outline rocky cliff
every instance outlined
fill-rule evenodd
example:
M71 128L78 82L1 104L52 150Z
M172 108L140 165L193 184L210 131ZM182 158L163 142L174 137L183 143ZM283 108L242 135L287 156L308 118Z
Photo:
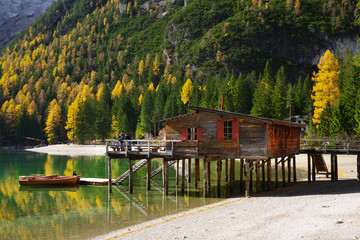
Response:
M22 30L28 26L56 0L0 0L0 49L10 42L13 37Z

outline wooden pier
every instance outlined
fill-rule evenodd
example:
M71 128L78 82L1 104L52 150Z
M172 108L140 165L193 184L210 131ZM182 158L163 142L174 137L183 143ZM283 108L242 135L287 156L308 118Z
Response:
M120 184L124 179L129 179L129 193L133 193L133 173L147 165L147 175L143 177L147 182L147 190L151 189L151 178L162 171L164 195L169 195L169 166L176 164L176 185L181 184L181 190L184 191L186 171L187 171L187 182L194 182L194 187L197 191L202 174L204 196L210 196L211 178L210 162L216 162L218 192L220 192L222 172L225 172L225 181L229 183L230 191L234 191L235 173L235 158L240 162L239 188L247 196L256 189L256 192L273 189L272 187L284 186L289 183L297 181L296 168L296 155L305 152L308 156L308 181L315 181L318 174L330 175L332 181L338 180L338 168L337 154L357 154L358 181L360 177L360 142L350 141L309 140L300 140L300 130L306 126L290 122L264 118L224 111L195 107L189 107L194 112L164 120L165 128L165 138L161 140L125 140L121 142L113 139L106 141L106 154L108 158L108 186L111 193L111 184ZM129 170L115 180L111 180L111 163L112 159L123 159L129 162ZM162 166L157 169L151 169L151 159L162 159ZM321 154L331 154L331 171L329 171ZM191 164L194 160L194 179L191 178ZM274 168L275 180L272 180L272 168ZM201 160L203 166L201 175L200 168ZM134 161L141 160L134 165ZM181 164L181 175L179 170Z
M300 129L305 126L294 123L258 117L219 110L195 107L189 107L194 112L164 120L166 134L164 140L125 140L121 142L114 140L106 140L106 154L108 158L109 178L111 174L111 159L126 159L129 163L129 170L115 181L109 180L109 189L111 193L111 183L118 184L125 178L129 178L129 192L133 193L133 173L142 167L147 165L147 189L150 189L152 173L151 164L152 159L162 159L162 166L157 172L163 172L163 179L164 193L168 195L169 177L169 165L176 163L177 174L176 179L176 184L180 184L178 178L181 174L181 189L184 190L186 170L188 173L188 182L194 182L194 188L198 189L200 178L200 162L202 161L203 168L202 178L204 195L209 196L211 183L210 170L211 162L217 162L217 184L220 188L222 171L225 171L225 180L229 182L230 192L234 188L235 176L235 158L240 160L240 187L247 197L252 192L253 172L256 177L256 192L260 189L270 190L272 186L271 169L275 163L275 185L278 186L278 174L282 174L283 185L287 182L296 181L296 172L295 155L300 153ZM190 168L192 160L194 163L194 179L191 179ZM141 164L133 165L133 161L141 160ZM182 167L180 175L179 168L180 162ZM277 168L281 163L281 170Z

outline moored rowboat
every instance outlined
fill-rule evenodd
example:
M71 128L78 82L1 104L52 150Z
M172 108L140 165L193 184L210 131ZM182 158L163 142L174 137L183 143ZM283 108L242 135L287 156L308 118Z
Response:
M80 180L81 176L82 175L76 176L70 176L72 177L62 176L53 175L47 176L43 176L39 175L41 176L20 176L19 179L19 184L22 186L73 186L78 184Z

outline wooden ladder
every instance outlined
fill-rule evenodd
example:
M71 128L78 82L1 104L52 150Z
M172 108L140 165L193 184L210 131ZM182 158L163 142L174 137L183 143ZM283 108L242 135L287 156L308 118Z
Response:
M161 165L160 167L151 172L151 178L162 172L163 168ZM169 167L175 164L176 162L176 160L172 161L169 161L168 163L168 167ZM144 176L143 179L147 179L147 176Z
M314 159L315 165L316 170L318 174L322 174L326 175L327 179L329 177L330 173L328 170L327 166L322 154L313 154L310 156Z
M130 171L128 170L125 172L111 183L118 185L120 184L129 177L129 175ZM142 167L147 163L147 159L143 159L141 160L134 165L133 166L132 170L133 173L140 169Z

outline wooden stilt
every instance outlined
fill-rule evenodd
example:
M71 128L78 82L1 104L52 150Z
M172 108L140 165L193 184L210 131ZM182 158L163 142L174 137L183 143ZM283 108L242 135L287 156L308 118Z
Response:
M225 181L228 182L228 159L225 159Z
M244 159L241 159L240 162L240 191L241 193L243 188L244 172Z
M312 156L312 180L315 181L316 181L316 175L315 162L315 158L316 157Z
M249 185L250 183L250 192L253 192L253 174L254 166L253 168L254 163L255 162L251 161L250 166L249 170L250 169L249 173L250 175Z
M182 184L181 188L182 192L184 192L185 184L185 159L182 159L182 177L181 175L182 179Z
M131 163L133 163L132 159L129 159L129 193L132 194L133 192L133 172L132 168L133 164Z
M308 182L312 181L311 180L311 161L310 154L307 154L308 168Z
M230 191L233 192L234 185L234 181L235 167L235 159L230 159Z
M207 174L208 172L207 176L208 190L209 194L210 193L211 181L211 174L210 161L208 161L207 164Z
M360 181L360 155L357 155L357 181Z
M199 173L199 160L197 157L195 160L195 179L194 177L195 183L195 189L198 189L198 185Z
M151 184L151 159L147 159L147 190L150 190Z
M256 193L260 192L260 166L261 168L260 160L256 161L256 167L255 171L256 175Z
M221 167L222 163L221 160L218 160L217 163L217 188L218 194L220 193L221 181L221 169L222 165Z
M203 191L205 198L207 195L207 178L208 180L207 176L208 172L206 171L208 170L207 167L206 158L204 158L203 161Z
M179 168L180 160L175 160L177 161L176 166L176 184L177 186L179 182L178 177L179 179Z
M287 159L288 167L288 183L292 182L291 181L291 158L289 155Z
M334 156L335 155L331 154L331 181L335 181L335 161Z
M271 190L271 176L272 178L271 173L271 158L268 158L267 161L267 182L268 182L267 186L268 184L267 189L270 190Z
M195 162L197 165L197 172L198 170L197 174L198 178L197 181L200 181L200 163L198 157L197 159L196 157Z
M111 175L112 177L111 161L111 157L108 157L108 190L110 194L112 191L112 179Z
M282 174L282 178L283 186L285 186L285 161L284 156L282 156L281 161L281 166Z
M339 180L338 179L338 160L337 155L334 156L335 160L334 158L335 162L335 181Z
M191 158L188 158L188 170L187 168L188 176L188 181L190 184L191 180Z
M275 158L275 188L279 187L278 186L278 160L279 159Z
M250 193L250 162L247 158L245 161L246 161L245 175L246 177L245 186L246 184L245 191L245 196L248 197L249 197ZM359 163L360 161L360 160L358 161Z
M296 160L295 155L292 157L293 161L293 182L296 182L297 177L296 172Z
M166 197L168 194L168 161L165 159L163 159L163 168L164 176L163 174L164 178L164 193Z
M262 190L266 189L265 188L265 177L266 179L265 172L265 162L266 162L265 160L261 160L261 168L262 172L261 170L262 180Z

